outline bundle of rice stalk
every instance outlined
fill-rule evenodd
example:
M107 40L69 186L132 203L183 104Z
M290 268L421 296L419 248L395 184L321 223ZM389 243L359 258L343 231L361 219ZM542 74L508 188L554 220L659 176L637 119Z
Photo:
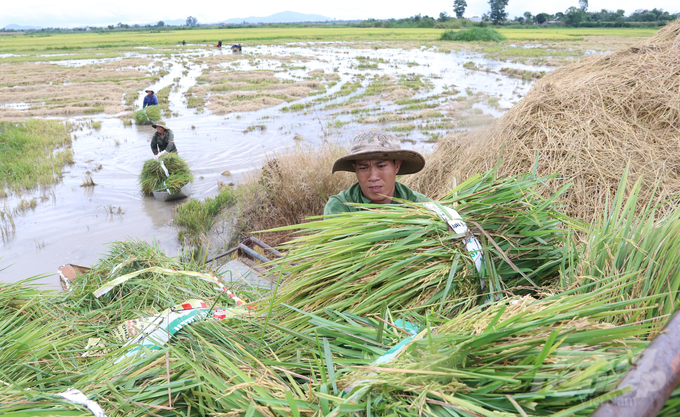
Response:
M73 335L68 335L66 327L59 324L62 315L50 306L50 300L54 298L54 293L40 291L30 285L30 281L40 277L35 277L22 282L0 285L0 388L16 383L35 383L42 378L45 369L49 369L57 345L61 345L60 339L69 339Z
M645 209L640 212L635 208L640 206L643 183L641 178L632 187L628 187L628 169L621 180L618 192L610 206L605 211L601 219L591 226L583 244L574 250L578 259L566 273L562 285L564 289L577 287L595 280L599 286L618 276L628 276L632 285L621 286L618 291L618 299L638 298L643 300L639 304L631 305L628 312L612 317L612 321L619 323L635 322L639 320L654 319L661 320L675 311L680 301L680 263L678 259L680 252L680 210L676 210L661 216L657 216L655 207L648 201ZM645 300L645 296L652 296L664 293L662 297ZM582 292L590 291L584 288Z
M541 198L535 190L548 179L526 175L519 177L497 179L493 170L482 176L476 176L453 190L442 205L455 207L483 247L483 266L478 271L463 241L450 233L445 222L421 204L361 205L365 210L333 216L326 219L288 227L306 233L283 246L290 251L284 262L272 270L272 276L288 276L272 302L277 305L284 304L309 312L319 312L324 308L363 314L378 313L383 305L393 310L406 309L417 312L433 307L443 311L474 301L480 294L480 280L484 280L485 290L496 298L507 292L525 292L556 285L559 270L563 262L564 239L569 235L560 222L565 219L552 205L559 192L547 199Z
M600 403L624 393L630 389L616 389L617 383L631 365L631 360L649 344L645 339L650 332L658 331L661 325L642 322L617 326L599 321L616 316L627 307L641 301L637 299L617 301L617 285L628 285L623 278L602 285L595 291L591 285L587 294L576 294L572 291L542 300L535 300L528 296L511 299L467 312L443 323L435 330L423 322L419 340L412 342L396 361L375 366L361 367L359 371L341 377L337 384L352 390L352 399L375 414L396 413L402 415L450 415L447 410L454 409L464 415L522 415L589 416ZM677 415L677 406L680 390L676 390L663 415Z
M110 328L121 321L156 314L169 307L179 304L188 299L197 299L210 300L220 295L221 291L214 288L214 284L180 273L175 274L154 270L147 271L115 287L107 293L98 298L92 293L105 284L121 276L155 267L159 267L168 270L212 273L207 267L191 262L181 262L174 258L169 257L158 247L142 241L123 241L110 244L109 253L93 266L91 270L74 282L71 292L65 295L63 307L74 317L85 317L97 323L83 331L93 331L101 334L109 329L100 327L103 321Z
M142 124L154 121L157 121L161 119L161 111L159 107L160 106L152 105L136 111L132 114L137 124Z
M526 96L489 128L444 138L428 158L428 165L423 171L404 180L406 185L433 197L448 193L446 185L452 177L463 179L497 165L499 175L517 175L532 169L538 154L537 175L561 174L549 183L555 190L568 181L574 184L562 197L567 215L589 222L599 217L610 193L614 193L629 161L633 180L643 177L639 212L651 198L655 182L659 180L654 203L668 202L656 215L675 208L675 204L668 201L680 192L680 179L676 173L680 161L680 79L680 19L668 24L651 37L621 51L604 55L592 55L577 62L555 70L537 82Z
M88 415L84 407L74 407L57 395L70 387L78 389L95 402L111 417L123 417L195 415L285 415L281 410L290 410L288 398L297 406L295 399L302 397L298 392L292 392L283 379L262 364L245 362L237 356L222 352L219 340L185 339L176 349L173 345L151 352L144 356L114 364L114 359L122 353L119 349L97 358L75 358L70 351L59 352L60 361L79 362L75 370L69 362L59 366L40 380L31 384L21 382L0 388L0 394L3 400L0 406L0 413L4 416L49 415ZM300 400L298 409L303 412L311 413L315 411ZM66 411L74 408L84 410L79 413Z
M150 195L155 191L161 189L167 190L172 194L179 192L180 189L194 178L186 162L178 154L170 152L157 159L151 159L146 161L139 177L139 182L142 188L144 194ZM161 163L162 161L170 176L166 176L162 168Z

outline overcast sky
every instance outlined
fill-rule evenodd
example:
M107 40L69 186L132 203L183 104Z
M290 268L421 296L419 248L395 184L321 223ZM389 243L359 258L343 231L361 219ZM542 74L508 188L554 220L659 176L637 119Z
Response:
M0 11L0 28L10 24L50 27L103 26L120 22L129 24L157 22L161 20L185 19L189 16L196 16L200 23L211 23L233 18L243 18L253 16L265 16L284 11L292 11L309 14L317 14L338 19L401 18L419 14L437 17L442 10L451 15L453 0L391 0L344 0L340 1L292 0L221 1L203 0L180 1L174 0L162 1L116 0L112 1L90 0L2 0ZM680 0L589 0L589 11L625 9L627 15L637 9L659 8L674 13L680 11ZM510 17L518 16L527 10L535 14L542 12L553 13L565 10L571 6L577 6L578 0L560 0L549 2L542 0L510 0L507 9ZM487 1L477 0L467 0L466 17L478 16L489 10Z

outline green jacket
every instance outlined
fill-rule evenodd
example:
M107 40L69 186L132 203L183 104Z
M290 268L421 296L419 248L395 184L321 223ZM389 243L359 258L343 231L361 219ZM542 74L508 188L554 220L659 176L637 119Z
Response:
M177 153L177 149L174 143L174 135L171 129L167 129L162 137L157 131L153 136L151 142L151 148L154 155L162 151L171 152Z
M369 204L370 200L365 197L362 192L358 182L349 188L329 198L324 210L324 216L346 212L356 212L362 210L358 207L346 205L345 203L360 203ZM394 198L415 202L428 202L433 201L424 195L414 191L399 182L395 182L395 189ZM399 204L394 199L391 204Z

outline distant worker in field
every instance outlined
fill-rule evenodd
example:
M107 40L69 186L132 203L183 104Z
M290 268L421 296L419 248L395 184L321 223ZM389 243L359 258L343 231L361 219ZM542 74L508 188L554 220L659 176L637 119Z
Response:
M143 108L144 108L151 105L158 105L158 101L157 97L152 89L148 89L144 91L148 94L144 97L143 104Z
M240 44L234 44L231 48L233 52L242 52L242 48Z
M169 129L164 121L159 121L152 125L156 130L151 141L151 148L155 159L167 153L172 152L177 153L177 149L174 143L174 135L171 129Z
M216 46L220 48L222 47L222 42L223 41L219 40L217 45Z
M396 181L396 174L404 175L419 172L425 166L425 159L420 153L410 150L401 149L400 143L397 137L390 133L375 129L361 131L353 140L350 154L335 161L332 168L332 173L339 171L355 172L358 182L349 188L329 198L324 210L325 216L346 212L355 212L362 209L345 203L384 204L397 203L393 198L415 202L428 202L432 200Z
M186 45L186 41L184 39L182 42L183 47L184 46Z

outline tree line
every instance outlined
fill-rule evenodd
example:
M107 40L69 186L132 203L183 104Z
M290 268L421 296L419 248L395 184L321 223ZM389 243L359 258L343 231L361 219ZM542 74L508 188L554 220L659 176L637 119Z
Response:
M612 10L603 9L595 12L588 11L588 0L578 0L578 7L573 6L562 12L549 13L543 12L534 15L528 10L521 15L508 20L508 14L505 10L509 0L488 0L490 10L481 16L481 21L489 21L496 25L505 24L512 24L529 25L534 24L557 23L578 27L613 26L623 27L643 23L663 25L667 22L680 18L680 13L670 13L661 9L638 9L626 17L624 9ZM457 18L463 18L467 4L465 0L453 0L453 10Z

